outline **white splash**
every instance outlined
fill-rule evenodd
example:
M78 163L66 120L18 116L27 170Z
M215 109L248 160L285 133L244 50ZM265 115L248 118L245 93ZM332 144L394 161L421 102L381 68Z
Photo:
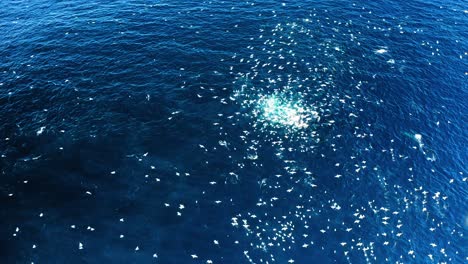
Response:
M422 135L420 134L415 134L414 137L418 143L420 148L421 148L425 145L422 143Z
M44 131L46 127L44 125L43 127L39 127L41 128L36 131L37 136L41 135Z
M383 54L388 52L388 50L384 48L379 49L375 50L375 53L378 54Z
M318 118L318 112L309 110L302 106L301 106L299 102L292 102L275 95L269 96L261 97L258 104L260 111L260 116L270 123L297 128L307 128L310 122Z

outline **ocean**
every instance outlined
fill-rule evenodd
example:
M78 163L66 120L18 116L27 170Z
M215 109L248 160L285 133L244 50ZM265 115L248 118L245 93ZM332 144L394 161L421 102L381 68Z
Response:
M398 263L465 263L468 258L467 244L468 212L467 199L468 93L468 2L462 0L354 1L335 0L269 1L73 0L2 0L0 4L0 263Z

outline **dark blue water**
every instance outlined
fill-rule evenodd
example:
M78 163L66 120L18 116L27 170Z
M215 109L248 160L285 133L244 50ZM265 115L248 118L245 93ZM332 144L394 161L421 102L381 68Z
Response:
M464 263L468 259L466 238L468 223L467 189L468 101L468 2L451 0L375 1L216 1L51 1L43 0L17 1L3 0L0 5L0 263Z

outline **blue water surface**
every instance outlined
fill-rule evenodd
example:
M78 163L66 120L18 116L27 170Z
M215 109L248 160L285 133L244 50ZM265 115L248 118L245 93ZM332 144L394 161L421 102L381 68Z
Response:
M468 192L467 183L468 109L468 2L459 0L329 1L171 1L136 0L98 1L2 0L0 6L0 263L463 263L467 262Z

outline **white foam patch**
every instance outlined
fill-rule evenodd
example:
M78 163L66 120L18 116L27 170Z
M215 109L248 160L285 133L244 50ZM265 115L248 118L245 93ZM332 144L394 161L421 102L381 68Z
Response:
M384 54L388 52L388 50L384 48L380 48L382 49L378 49L374 51L376 54Z

